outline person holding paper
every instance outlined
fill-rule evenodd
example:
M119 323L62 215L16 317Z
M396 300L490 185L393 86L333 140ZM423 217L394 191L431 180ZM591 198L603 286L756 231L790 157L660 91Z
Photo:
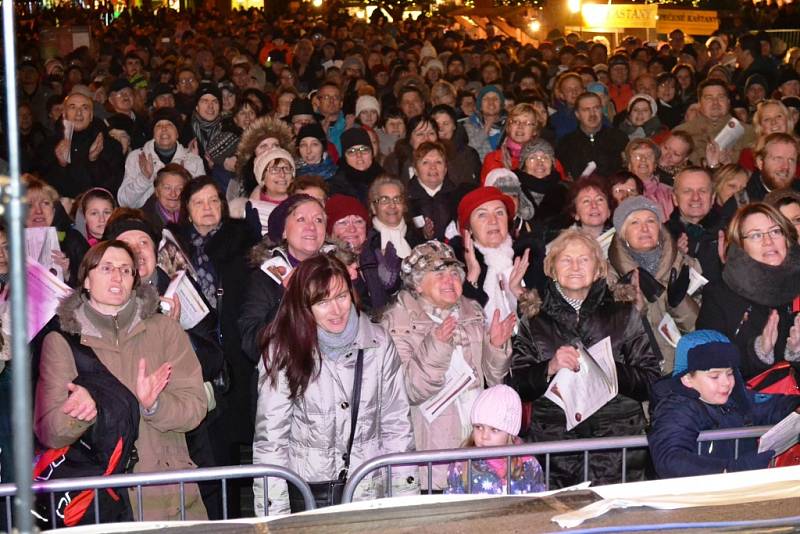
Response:
M548 277L543 291L528 293L519 306L524 314L514 341L511 366L504 382L516 390L524 401L533 401L533 419L526 431L526 440L538 442L641 434L647 424L641 403L648 399L651 384L660 376L659 358L652 347L640 315L630 301L631 296L611 291L606 283L607 265L601 248L593 237L578 229L568 229L553 241L544 262L545 273ZM618 394L568 432L565 411L544 396L556 373L577 373L585 364L576 347L592 345L609 337L611 352L615 368ZM564 454L551 456L550 487L561 488L583 481L583 454ZM623 458L619 452L592 453L588 478L596 484L620 482ZM643 479L646 458L644 452L628 452L626 481Z
M741 361L740 351L725 335L713 330L697 330L682 337L677 347L675 366L672 376L664 378L653 385L651 403L652 425L647 437L657 475L662 478L691 476L767 468L776 451L769 450L759 453L756 449L754 440L739 440L737 453L733 440L702 442L699 456L697 438L701 431L774 424L800 406L800 396L768 395L766 400L756 399L754 393L746 389L739 368Z
M800 362L800 319L793 304L800 293L800 249L795 228L778 210L764 203L751 203L739 209L728 227L726 238L725 262L721 280L704 287L702 306L697 321L697 327L716 330L726 335L739 349L742 356L741 371L746 381L780 361Z
M347 268L331 255L319 254L297 265L289 281L275 319L258 339L262 355L258 360L258 401L252 463L278 465L293 470L308 483L335 480L348 465L350 472L365 461L379 455L414 450L414 435L409 417L409 403L404 386L400 358L390 335L357 309L355 293ZM264 479L254 480L255 513L260 516L298 511L293 493L284 480L268 478L268 500L266 500ZM393 495L419 493L415 467L393 470L392 483ZM383 473L377 472L364 480L355 493L356 501L382 497L386 483Z
M404 287L383 315L382 323L393 339L402 361L405 386L411 406L411 417L418 451L459 447L468 436L471 429L469 416L471 404L486 383L490 386L501 383L507 371L510 352L509 340L516 321L515 314L502 315L496 310L490 326L486 326L480 305L462 295L462 284L465 276L463 264L457 259L451 247L438 241L429 241L414 248L410 255L403 260L401 271ZM446 488L446 467L433 468L432 488L438 492ZM427 487L427 477L424 472L423 487Z
M213 382L218 380L222 373L224 357L217 328L218 318L211 306L205 303L210 312L191 328L185 330L201 366L205 390L209 403L209 414L197 428L186 435L191 459L200 467L213 467L226 464L227 458L214 459L212 441L219 441L220 433L210 431L210 423L221 416L224 390L220 387L215 388ZM170 283L170 274L156 264L160 235L139 210L123 209L115 213L108 225L104 240L119 240L125 242L134 251L140 284L153 286L157 291L162 302L161 312L180 322L182 305L179 297L168 298L163 296ZM200 483L200 489L210 519L222 519L220 489L218 483ZM189 279L198 299L203 299L200 289L193 280Z
M709 78L700 83L698 87L698 101L699 107L697 116L677 126L673 131L682 131L691 136L693 143L693 150L689 158L693 162L700 163L707 154L706 148L729 123L733 118L730 112L731 104L728 87L725 81L719 79ZM754 145L755 137L751 125L741 125L745 128L743 135L733 143L725 157L729 163L737 161L742 148Z
M22 176L27 189L28 210L25 228L44 228L55 227L59 248L41 252L43 256L36 255L35 259L49 268L55 267L63 273L64 282L73 287L77 282L78 267L84 255L89 248L87 241L80 233L72 227L70 219L61 204L58 193L53 187L30 174ZM28 251L29 256L33 253Z
M643 196L626 198L615 210L613 219L616 231L608 251L609 275L609 284L621 291L633 290L636 296L636 306L645 317L658 345L654 350L660 353L663 373L670 373L673 364L674 350L672 330L666 330L665 321L675 325L680 332L693 331L699 305L688 292L691 268L702 274L699 262L683 253L662 223L661 211L655 203Z

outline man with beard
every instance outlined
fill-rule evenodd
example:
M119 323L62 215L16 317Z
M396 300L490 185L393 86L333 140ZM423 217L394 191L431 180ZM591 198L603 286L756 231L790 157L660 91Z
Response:
M777 132L768 135L764 141L764 145L758 152L756 156L756 164L757 170L753 172L744 191L749 202L762 201L770 191L790 188L800 192L800 183L797 179L796 173L798 153L798 143L791 134ZM727 201L722 210L723 216L726 222L731 219L737 208L735 196Z
M122 180L124 164L121 146L117 141L110 137L104 124L98 119L94 118L92 98L75 91L64 100L64 119L57 124L57 133L43 145L39 170L44 179L57 190L62 197L74 198L79 194L94 187L103 187L115 196ZM65 136L64 121L70 121L72 130L71 136Z
M670 217L665 223L665 227L675 239L678 247L683 253L700 261L703 276L710 281L721 280L721 264L718 252L718 233L721 228L722 219L719 213L713 209L714 191L712 177L705 168L694 166L689 166L680 171L675 177L672 197L675 208Z
M705 156L707 146L732 119L730 112L731 106L730 97L725 82L717 79L707 79L699 85L698 94L699 112L696 117L677 126L673 131L684 131L692 138L694 146L689 158L694 162L700 162ZM744 147L753 146L755 141L754 131L750 125L744 124L744 134L730 150L727 158L731 161L738 161L740 152Z

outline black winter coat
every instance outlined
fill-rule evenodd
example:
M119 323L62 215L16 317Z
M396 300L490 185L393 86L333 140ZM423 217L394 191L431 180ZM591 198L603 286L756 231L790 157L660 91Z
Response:
M800 404L800 396L769 395L767 400L756 402L753 393L746 390L740 374L735 370L736 382L732 393L725 405L712 405L701 401L697 391L682 384L679 376L665 378L654 384L651 403L652 425L648 435L648 440L657 475L662 478L692 476L766 468L773 456L770 451L758 455L755 439L739 440L737 460L734 441L712 441L702 443L701 455L698 455L697 437L701 431L749 426L775 424L788 414Z
M698 260L702 269L702 275L710 281L721 281L722 265L718 252L718 233L720 229L724 229L721 216L714 206L712 211L697 224L687 224L681 220L679 209L674 209L665 226L676 242L683 233L687 234L689 242L688 249L688 255Z
M652 348L640 315L631 304L616 302L603 278L593 283L578 315L559 293L552 280L548 278L543 294L540 311L520 320L518 333L514 341L510 371L505 382L515 389L524 401L533 401L532 423L527 438L535 442L642 434L646 424L641 402L648 400L651 386L660 375L660 362ZM548 387L548 364L560 347L578 340L588 347L602 340L610 335L618 378L619 394L603 407L570 431L566 431L566 420L563 410L543 396ZM583 481L583 454L578 454L554 455L551 459L551 487L564 487ZM623 456L618 452L593 453L589 468L589 478L596 484L620 482ZM645 454L628 452L626 481L643 478Z
M40 156L41 160L37 168L44 180L55 188L61 196L72 198L93 187L102 187L110 191L115 197L123 178L125 161L120 144L108 135L105 125L99 119L95 119L86 129L80 132L74 132L71 142L71 162L63 167L59 163L54 151L57 144L64 138L63 123L59 122L57 126L57 134L43 144ZM89 149L99 133L103 133L103 149L96 161L89 161Z
M579 128L561 139L556 148L556 156L573 179L577 180L590 161L594 161L597 165L596 172L602 176L609 176L622 168L622 154L628 142L628 137L618 129L605 127L591 138Z
M421 215L433 221L434 231L433 239L445 242L445 231L450 222L457 221L457 208L461 199L469 191L469 187L457 186L446 176L441 188L434 196L430 196L415 177L408 183L407 198L409 209L409 214L412 219Z
M217 402L221 412L226 413L224 430L232 442L251 443L254 429L257 372L254 364L246 358L242 350L238 321L247 288L246 281L247 266L246 257L249 250L260 238L241 220L223 220L217 232L206 244L205 251L212 263L216 276L216 286L221 295L217 300L216 309L222 340L222 348L230 374L230 389L225 395L217 395ZM194 247L185 245L191 242L189 225L184 225L174 234L182 239L184 250L193 255Z

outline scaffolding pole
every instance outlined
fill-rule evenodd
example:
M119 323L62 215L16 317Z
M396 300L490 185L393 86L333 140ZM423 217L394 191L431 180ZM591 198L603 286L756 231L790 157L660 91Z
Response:
M24 534L31 533L33 529L32 506L32 460L33 452L32 433L31 380L30 359L28 354L27 333L25 261L23 225L24 219L20 174L17 105L17 88L14 1L5 0L2 4L6 102L9 175L6 184L6 192L4 196L7 203L5 214L7 218L10 259L11 338L12 396L12 418L14 457L14 471L17 487L15 502L15 521L18 531Z

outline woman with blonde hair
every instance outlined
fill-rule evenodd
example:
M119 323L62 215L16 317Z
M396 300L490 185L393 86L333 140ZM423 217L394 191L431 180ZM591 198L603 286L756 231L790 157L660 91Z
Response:
M537 137L539 130L534 107L527 103L519 103L511 109L505 124L504 139L499 148L487 154L483 161L481 172L481 183L484 183L489 172L496 168L517 169L519 165L520 155L524 146Z
M739 193L744 191L750 176L750 172L739 164L726 164L715 170L713 176L713 183L714 193L717 205L721 207L732 197L736 195L737 203L740 206L747 203L746 194L742 195Z
M753 125L756 138L756 142L754 148L746 147L741 151L738 164L751 172L756 171L756 156L763 147L767 136L773 133L793 133L795 125L790 112L780 100L770 99L759 103L753 117ZM800 162L796 170L800 173Z
M641 403L648 399L651 384L659 377L659 359L652 346L640 314L631 303L617 300L606 282L608 267L601 248L593 236L580 229L572 228L564 231L552 243L544 260L545 284L539 293L531 292L519 305L524 314L513 344L511 368L505 382L518 392L523 401L533 401L533 419L527 433L528 439L539 442L622 435L643 434L646 422ZM572 430L568 430L564 411L544 396L553 377L560 371L579 372L581 364L578 349L580 345L590 346L608 337L617 371L619 394ZM642 452L627 455L626 464L619 452L601 452L593 455L593 461L589 463L589 479L598 484L611 483L620 479L620 475L625 468L627 481L643 478L646 457ZM553 455L550 464L550 487L565 487L582 481L584 457L580 454Z

